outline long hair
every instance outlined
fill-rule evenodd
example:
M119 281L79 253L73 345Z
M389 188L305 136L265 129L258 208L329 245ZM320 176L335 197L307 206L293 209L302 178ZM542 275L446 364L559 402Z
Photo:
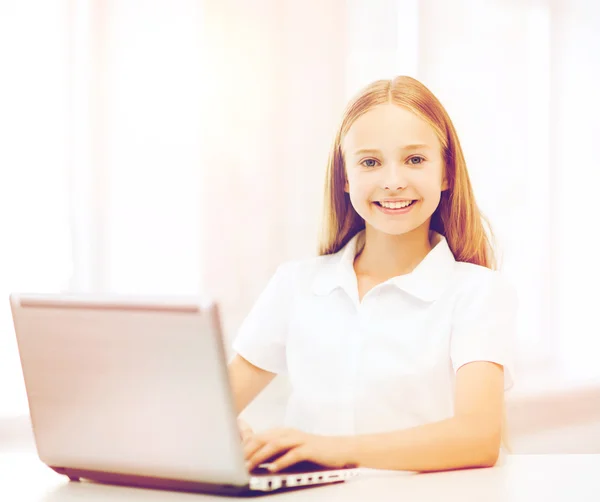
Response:
M378 80L365 87L348 103L335 136L327 164L322 222L318 253L324 255L337 252L359 231L365 227L365 222L353 208L349 196L344 190L346 177L345 166L341 144L349 129L358 118L377 105L391 103L409 110L425 121L433 128L440 142L448 186L442 193L440 202L431 219L430 228L444 235L456 260L476 264L495 270L496 264L492 243L493 234L489 224L477 206L458 137L451 120L443 106L430 90L416 79L406 76L399 76L391 80ZM484 222L487 227L489 234L485 231Z

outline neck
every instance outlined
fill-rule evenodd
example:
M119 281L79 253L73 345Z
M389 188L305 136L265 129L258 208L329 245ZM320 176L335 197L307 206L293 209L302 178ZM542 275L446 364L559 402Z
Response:
M355 259L354 266L357 275L367 276L384 281L397 276L408 274L422 261L432 248L429 237L429 224L427 223L408 233L400 235L392 235L381 232L368 225L365 230L365 244L362 250Z

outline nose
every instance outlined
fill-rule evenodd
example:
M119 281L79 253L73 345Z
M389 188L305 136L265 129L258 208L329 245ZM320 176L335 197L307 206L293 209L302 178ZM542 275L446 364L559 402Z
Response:
M407 182L405 174L402 166L394 163L390 163L385 169L383 169L384 174L383 185L386 190L399 190L404 188L407 186Z

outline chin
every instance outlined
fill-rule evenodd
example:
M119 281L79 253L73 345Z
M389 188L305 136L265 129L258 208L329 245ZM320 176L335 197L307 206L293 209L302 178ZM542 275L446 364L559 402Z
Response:
M367 225L371 227L374 230L385 234L397 236L406 234L411 232L419 226L409 225L386 225L372 224L367 222Z

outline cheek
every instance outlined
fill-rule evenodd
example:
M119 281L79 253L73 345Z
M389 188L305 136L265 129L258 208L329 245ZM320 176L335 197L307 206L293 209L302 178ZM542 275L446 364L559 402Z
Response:
M366 218L368 216L370 207L370 199L372 198L373 192L363 180L359 180L354 178L348 180L348 186L349 190L348 192L351 204L354 209L362 218Z
M352 176L348 177L348 181L349 191L350 195L356 197L357 199L360 197L369 197L372 193L375 187L375 186L370 177L366 176L361 176L359 173Z
M367 208L373 195L373 191L363 184L354 184L350 183L350 188L349 193L350 199L352 204L359 213L361 209Z
M442 178L439 172L428 172L424 171L416 174L412 181L414 187L423 198L428 199L435 199L440 196L442 184Z

